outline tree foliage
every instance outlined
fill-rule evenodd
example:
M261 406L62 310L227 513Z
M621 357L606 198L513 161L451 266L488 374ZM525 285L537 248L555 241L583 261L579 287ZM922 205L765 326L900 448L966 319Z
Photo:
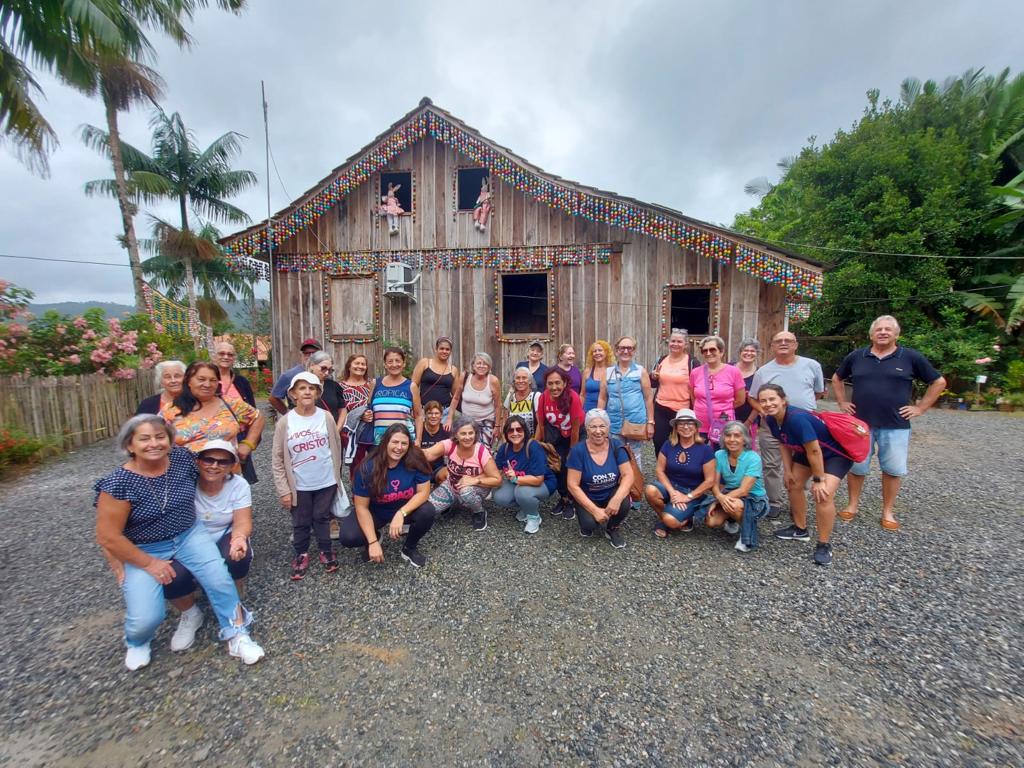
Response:
M845 335L864 341L872 318L891 313L900 320L907 344L916 343L944 370L969 375L974 359L986 356L1001 333L1014 330L979 308L978 296L1001 300L1013 291L1024 262L991 259L992 255L1010 253L1022 243L1018 226L992 223L1005 210L994 185L1012 180L1018 172L1024 141L1024 77L1010 78L1007 70L994 77L975 69L943 83L904 80L899 102L881 101L878 91L871 91L861 119L820 147L812 137L775 185L758 180L747 186L762 199L756 207L736 217L734 227L827 263L823 295L800 330L808 335ZM967 292L974 291L976 314L970 314ZM990 277L1002 273L1007 279L995 285Z

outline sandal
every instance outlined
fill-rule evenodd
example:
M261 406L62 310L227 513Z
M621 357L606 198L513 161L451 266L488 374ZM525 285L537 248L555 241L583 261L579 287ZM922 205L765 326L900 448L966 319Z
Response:
M899 530L901 526L898 522L894 520L889 520L882 517L881 522L882 528L889 531L895 531Z
M853 520L856 514L849 511L845 509L836 513L838 517L845 522L849 522Z
M658 538L663 539L667 538L669 533L667 528L664 524L659 522L655 525L654 530L654 535Z

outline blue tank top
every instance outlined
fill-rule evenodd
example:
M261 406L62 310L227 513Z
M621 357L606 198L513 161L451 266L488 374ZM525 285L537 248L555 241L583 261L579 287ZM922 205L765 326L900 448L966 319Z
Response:
M592 368L590 374L584 383L584 413L597 407L600 389L600 381L593 377L593 370Z

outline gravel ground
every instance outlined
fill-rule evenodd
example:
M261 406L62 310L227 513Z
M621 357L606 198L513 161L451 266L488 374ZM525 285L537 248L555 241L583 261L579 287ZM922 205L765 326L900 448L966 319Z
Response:
M421 572L408 567L389 543L383 567L361 563L353 551L342 552L342 570L329 576L315 566L301 584L288 581L289 524L273 498L267 440L257 458L263 480L256 487L256 557L246 601L258 616L253 632L268 654L258 666L246 669L217 646L209 619L194 650L177 656L167 648L174 621L166 621L155 639L152 666L133 674L123 669L120 596L93 541L92 481L116 464L111 441L95 445L0 485L0 766L309 765L878 765L1024 765L1024 706L1021 579L1024 418L935 410L919 422L897 515L905 527L895 535L879 528L878 476L869 479L859 520L836 526L834 566L823 570L810 563L813 545L763 538L760 552L742 557L732 549L733 538L708 530L656 541L648 509L627 522L627 549L616 552L602 539L581 540L575 522L546 519L539 535L527 538L510 515L493 513L488 531L474 534L465 515L442 519L420 546L431 562ZM1000 446L989 461L979 461L979 447Z

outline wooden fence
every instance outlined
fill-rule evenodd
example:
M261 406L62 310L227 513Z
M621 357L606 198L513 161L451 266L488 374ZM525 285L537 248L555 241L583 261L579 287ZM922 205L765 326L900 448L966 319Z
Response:
M0 376L0 425L21 429L37 438L54 438L66 451L114 436L127 418L133 415L140 400L156 392L152 370L139 370L134 380L110 381L98 375L51 377Z

